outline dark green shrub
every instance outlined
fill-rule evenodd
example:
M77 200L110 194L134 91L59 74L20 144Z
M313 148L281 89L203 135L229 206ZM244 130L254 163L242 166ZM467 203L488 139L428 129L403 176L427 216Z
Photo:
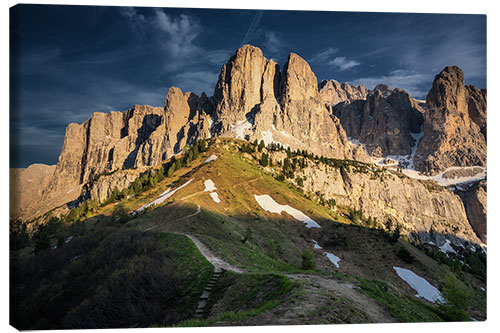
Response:
M305 270L310 270L315 268L316 267L315 263L314 254L308 249L306 249L302 254L301 268Z
M465 285L452 273L448 273L444 278L442 291L443 301L439 305L440 310L447 321L469 321L470 317L467 312L467 309L470 302L469 295Z
M113 211L112 214L113 220L120 223L126 223L130 218L130 216L124 206L123 203L120 203L115 206Z
M415 261L415 257L407 250L403 247L401 247L396 254L398 258L399 258L405 262L406 263L410 264L414 262Z

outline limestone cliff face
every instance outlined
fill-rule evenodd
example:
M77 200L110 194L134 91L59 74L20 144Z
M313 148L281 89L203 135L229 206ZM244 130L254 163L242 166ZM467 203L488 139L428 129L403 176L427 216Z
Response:
M464 76L462 70L456 66L446 67L446 68L434 78L433 85L426 98L426 116L424 128L424 134L416 152L414 162L417 169L427 174L436 174L451 166L472 166L477 165L486 166L486 93L472 87L468 88L464 84Z
M482 134L486 137L486 127L487 113L486 115L487 108L486 93L486 89L479 89L474 86L470 85L466 86L468 98L468 109L469 115L474 122L479 126Z
M401 89L390 90L387 86L378 85L371 93L366 96L366 100L348 100L335 106L332 113L338 117L348 136L364 143L370 155L379 157L387 155L409 155L416 142L411 133L420 133L423 120L423 110L413 98L405 91Z
M368 150L375 155L408 154L416 142L411 134L421 131L423 109L404 91L379 85L369 95L364 87L353 87L333 81L322 82L318 90L317 79L307 62L295 53L290 54L282 70L277 63L264 57L261 50L246 44L236 52L222 68L213 97L184 93L176 87L169 88L163 107L137 106L123 112L95 113L84 124L68 124L64 145L56 166L30 168L26 171L13 171L11 175L20 185L15 187L20 193L10 195L16 202L15 214L22 219L32 218L79 198L84 192L102 203L116 186L120 190L130 185L141 170L158 165L198 139L216 136L227 136L250 140L276 141L295 149L304 149L316 154L342 159L354 159L367 162L371 161L361 146L349 142L348 135L366 144ZM484 165L486 155L486 91L463 85L463 73L455 68L448 68L437 76L427 100L428 115L425 122L423 143L418 148L421 170L435 171L450 165ZM396 179L378 183L364 176L339 174L338 169L323 173L310 169L306 184L311 191L324 190L341 202L362 208L369 215L382 217L391 216L405 225L411 225L413 220L416 230L429 230L439 225L439 232L451 232L446 226L445 217L450 216L452 225L458 228L460 237L471 238L463 224L465 213L462 202L449 191L425 192L425 186L417 181ZM27 183L32 171L38 175L35 188ZM90 189L86 184L98 175L112 172L110 176L98 178Z
M64 145L57 164L48 180L44 180L44 186L39 199L34 201L33 205L23 211L22 219L37 213L43 213L53 208L75 200L82 194L83 186L97 175L123 169L140 168L157 165L182 149L185 145L190 144L201 138L211 137L212 112L213 108L211 100L204 94L200 97L192 93L183 93L179 88L171 87L167 94L164 107L136 106L124 112L94 113L91 118L82 124L69 124L66 130ZM121 188L130 184L122 179L112 177L113 181L101 184L99 189L93 192L101 199L105 193L110 193L115 186Z
M260 49L246 45L236 51L235 55L223 66L214 95L215 109L214 113L216 132L221 135L251 140L263 140L267 143L273 141L281 143L294 149L307 149L317 154L340 158L357 158L364 160L369 159L361 148L349 143L342 127L326 106L319 93L317 80L308 63L297 54L291 53L281 73L279 66L272 60L267 60Z
M346 101L362 100L366 99L368 94L368 90L362 85L358 86L350 86L347 82L340 83L335 80L322 80L319 84L319 92L321 100L324 104L334 106L339 103Z
M218 131L223 132L229 129L230 126L248 118L254 107L262 102L263 92L267 94L274 91L272 85L274 82L274 75L279 74L279 69L271 64L268 65L268 61L263 55L260 49L249 45L245 45L237 50L227 63L223 65L214 93L216 120L219 126ZM266 71L265 82L264 86L264 72Z
M457 192L463 200L467 216L473 229L482 242L487 243L487 195L487 181L483 180L473 185L465 191L457 191Z
M121 190L125 188L130 188L136 178L140 176L142 169L129 169L127 170L121 170L109 175L99 178L93 185L90 190L90 197L94 199L99 203L105 202L110 196L114 188Z
M379 223L384 223L388 220L402 225L407 230L419 236L422 241L432 241L441 246L446 238L456 244L468 241L480 245L480 241L469 223L465 209L460 197L447 189L436 185L430 186L424 182L403 176L399 177L388 170L382 179L374 177L370 174L356 173L334 168L321 164L320 165L303 169L297 176L304 178L304 190L313 193L317 191L324 194L325 199L334 198L338 204L350 206L362 210L364 215L376 217Z
M29 214L41 199L42 193L48 184L53 175L56 165L33 164L26 168L20 168L10 169L10 217L14 219L22 218L29 215Z

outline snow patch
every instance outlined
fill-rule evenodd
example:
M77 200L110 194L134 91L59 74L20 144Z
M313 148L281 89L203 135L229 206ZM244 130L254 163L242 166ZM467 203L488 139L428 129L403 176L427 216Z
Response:
M210 192L209 194L213 201L217 203L220 203L220 200L217 193L215 192L214 192L217 188L216 189L214 182L211 180L209 179L204 182L205 187L204 192Z
M312 240L312 241L314 244L314 249L322 249L322 248L318 243L316 240Z
M442 176L450 171L459 170L467 170L477 168L479 168L475 166L471 166L469 167L451 167L447 169L441 173L435 176L431 177L432 179L436 181L439 185L446 186L461 184L477 181L481 180L486 178L486 174L487 168L479 167L482 171L472 176L461 177L453 178L446 178Z
M205 187L204 192L208 192L215 191L217 189L213 181L209 179L204 182Z
M220 203L220 200L217 193L216 192L212 192L209 194L211 198L212 198L214 202L219 203Z
M295 138L291 136L291 135L286 132L282 130L283 131L278 132L285 137L290 138L296 139Z
M449 253L451 253L456 254L456 252L451 245L451 244L450 240L447 239L443 245L439 248L439 250L447 255Z
M209 163L217 159L217 156L214 154L213 154L204 161L203 164Z
M340 258L333 254L328 252L324 252L324 256L325 254L329 260L338 268L339 268L339 263L341 260Z
M268 195L255 195L254 193L254 197L258 204L266 211L274 213L280 214L284 211L296 219L306 224L306 228L321 228L321 226L313 220L306 215L300 211L287 205L283 205L279 204L275 201Z
M361 146L365 152L367 156L370 156L366 148L366 146L357 139L351 138L352 137L347 137L348 142L352 145L357 146ZM373 162L376 163L376 161L372 159Z
M245 130L249 130L252 126L252 124L247 120L249 119L244 119L246 120L239 121L236 125L232 125L230 129L236 133L236 138L239 139L243 139Z
M275 141L273 137L273 135L271 131L263 131L261 132L262 138L261 140L263 140L266 146Z
M166 191L165 191L156 199L148 204L144 205L135 211L133 214L134 215L143 210L153 205L158 205L162 203L173 195L179 190L186 186L193 181L191 179L185 183L174 190L171 190L170 186Z
M423 180L432 180L436 182L440 185L444 187L449 186L456 186L459 190L464 188L458 184L463 185L467 183L478 181L486 178L486 174L487 168L479 167L482 171L472 176L452 178L446 178L442 176L449 171L458 170L465 170L474 168L478 168L478 166L473 166L469 167L450 167L444 171L434 176L426 176L415 170L407 168L402 170L404 174L411 178Z
M402 279L416 291L417 291L416 297L423 298L431 302L442 301L443 299L438 289L431 285L428 281L421 277L416 274L410 270L404 268L393 266L393 268L401 279Z

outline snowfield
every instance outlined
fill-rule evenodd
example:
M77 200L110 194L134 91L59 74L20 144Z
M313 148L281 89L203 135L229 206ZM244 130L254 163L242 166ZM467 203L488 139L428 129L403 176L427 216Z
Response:
M266 146L273 142L275 142L273 135L271 131L263 131L261 132L262 138L262 140Z
M247 120L249 119L244 119L246 120L240 121L235 125L232 125L230 129L236 133L236 138L239 139L244 139L244 132L252 127L252 124Z
M408 155L389 155L378 158L374 158L369 155L365 145L358 140L350 137L347 138L351 145L362 146L366 153L371 159L373 163L381 167L400 167L403 174L411 178L423 180L431 180L436 182L443 187L478 181L486 178L486 167L476 166L460 167L456 166L450 167L437 175L429 176L424 175L415 169L414 162L415 154L420 141L424 135L423 124L420 133L409 133L415 141L414 145L411 149L411 153ZM448 172L453 171L471 171L478 168L480 171L474 175L454 178L445 177Z
M257 195L253 194L255 199L262 209L269 212L280 214L284 211L296 219L306 224L306 228L321 228L321 226L302 212L294 208L287 205L283 205L279 204L275 201L268 195Z
M204 161L203 164L209 163L217 159L217 156L213 154Z
M404 268L393 266L393 268L401 279L402 279L416 291L417 291L416 297L423 298L431 302L442 301L443 299L438 289L431 285L428 281L421 277L416 274L410 270Z
M165 191L156 199L148 204L144 205L135 211L133 214L135 214L153 205L158 205L162 203L174 194L179 190L188 185L192 180L191 178L190 180L185 183L174 190L171 190L170 186L166 191Z
M217 193L215 192L214 192L217 188L216 189L214 182L211 180L209 179L204 182L204 186L205 186L204 192L210 192L209 194L215 203L220 203L220 200Z
M322 248L318 243L316 240L312 240L312 241L314 244L314 249L322 249Z
M211 180L209 179L205 181L204 184L205 187L204 192L209 192L214 191L218 188L216 188L214 182Z
M211 198L212 198L215 203L220 203L220 200L217 193L216 192L212 192L209 194Z
M325 254L329 260L338 268L339 268L339 263L341 260L340 258L333 254L328 252L324 252L324 256Z
M450 240L447 239L443 245L439 248L439 250L447 255L450 253L456 254L456 251L452 248Z

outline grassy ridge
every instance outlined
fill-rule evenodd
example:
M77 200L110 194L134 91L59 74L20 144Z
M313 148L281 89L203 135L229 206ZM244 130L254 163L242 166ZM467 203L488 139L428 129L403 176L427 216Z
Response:
M176 325L177 327L208 326L218 323L235 321L250 318L263 312L268 311L280 304L295 286L292 280L285 276L274 274L253 274L245 275L228 272L224 272L212 293L207 306L207 310L211 310L211 314L209 318L203 319L192 319Z
M199 297L206 283L210 278L214 267L200 254L195 246L187 237L171 234L152 232L142 232L119 225L115 226L97 227L93 230L75 237L61 248L46 251L39 255L16 260L11 267L11 302L12 312L11 323L18 329L97 328L127 327L134 326L147 327L155 323L174 323L190 317L194 312Z

